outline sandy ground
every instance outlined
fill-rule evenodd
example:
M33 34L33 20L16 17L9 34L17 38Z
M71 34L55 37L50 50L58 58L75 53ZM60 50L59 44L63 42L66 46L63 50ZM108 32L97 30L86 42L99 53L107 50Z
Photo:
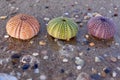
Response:
M76 80L76 79L79 74L79 73L84 72L91 76L91 75L101 73L105 67L109 67L112 69L111 70L110 74L106 74L104 77L98 76L98 78L93 80L120 80L120 46L119 47L120 41L120 26L119 28L120 22L120 5L119 7L120 1L118 0L0 0L0 16L7 16L7 19L3 20L0 20L0 59L8 59L8 61L4 61L4 62L0 64L0 72L11 74L15 75L15 76L19 77L19 80L26 80L30 78L30 79L35 80L40 80L40 75L44 75L48 78L45 80ZM84 15L85 17L88 13L90 14L94 13L97 12L102 15L111 18L115 22L117 26L116 28L117 32L116 33L113 41L108 41L104 42L93 39L89 39L90 42L94 42L95 46L91 47L87 44L82 45L85 38L84 36L87 34L86 22L84 20ZM39 21L41 26L39 34L30 40L24 41L19 40L9 37L10 38L5 38L3 37L7 34L5 29L6 23L10 18L19 13L24 13L35 16L38 20ZM79 16L74 21L78 21L79 29L79 31L77 37L68 42L66 41L62 41L60 40L56 41L48 35L46 29L46 24L49 22L43 19L47 18L51 19L55 17L64 16L72 18L75 18L75 15ZM22 56L27 54L31 55L34 53L39 53L39 55L35 57L38 59L39 71L39 73L34 73L33 69L29 68L28 70L23 71L21 68L21 62L20 64L18 60L17 68L13 66L11 56L14 54L19 54ZM83 61L84 59L84 65L81 70L78 70L75 63L75 57L76 57L79 56ZM96 56L98 56L102 57L102 61L98 63L94 61L94 60ZM39 41L43 41L47 44L43 46L39 45ZM112 72L115 72L114 71L118 74L114 77L112 76ZM63 62L64 57L68 59L68 62ZM113 57L117 60L115 62L111 60L111 57ZM65 47L66 45L66 49L62 53L62 48ZM92 67L93 68L97 71L96 72L92 71ZM80 23L79 22L83 23L82 27L80 27ZM44 59L45 57L47 55L48 59ZM21 74L20 78L17 73ZM64 55L64 52L68 52L66 53Z

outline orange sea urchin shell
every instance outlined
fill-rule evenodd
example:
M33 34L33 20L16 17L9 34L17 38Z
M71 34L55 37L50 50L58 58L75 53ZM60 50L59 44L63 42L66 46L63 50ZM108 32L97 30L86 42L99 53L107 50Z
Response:
M13 17L7 22L6 29L7 33L12 37L19 39L26 40L31 38L35 36L35 34L36 36L39 31L40 27L39 22L36 20L37 19L32 16L25 14L19 14Z

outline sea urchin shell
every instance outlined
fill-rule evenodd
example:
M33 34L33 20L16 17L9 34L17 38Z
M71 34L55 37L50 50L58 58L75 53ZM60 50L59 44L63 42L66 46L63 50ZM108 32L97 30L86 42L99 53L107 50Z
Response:
M116 27L112 20L111 20L108 18L106 18L102 16L96 16L98 17L94 17L89 20L87 25L88 29L88 33L91 35L100 39L109 39L113 37L115 33L115 27Z
M78 27L76 23L72 20L68 18L62 17L57 17L59 18L55 18L51 20L48 24L47 28L47 32L50 33L48 34L55 38L65 40L69 40L70 38L75 37L78 31Z
M40 26L38 21L36 20L37 19L32 16L25 14L19 14L13 17L7 22L6 29L7 33L12 37L19 39L26 40L31 38L35 36L35 34L36 36L39 31Z

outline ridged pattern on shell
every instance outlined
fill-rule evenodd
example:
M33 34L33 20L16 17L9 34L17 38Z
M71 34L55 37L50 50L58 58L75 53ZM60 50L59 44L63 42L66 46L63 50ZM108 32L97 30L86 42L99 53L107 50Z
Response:
M99 17L94 17L89 20L87 25L89 34L90 34L100 39L109 39L113 37L115 33L115 24L113 23L114 22L109 19L102 16L97 16Z
M73 37L75 37L78 31L78 27L76 23L72 20L68 18L63 17L60 17L52 19L48 24L47 29L47 30L49 34L50 35L55 38L66 40L68 40Z
M39 31L40 26L38 21L36 20L37 19L32 16L25 14L19 14L13 17L7 22L6 29L7 33L12 37L24 40L29 39L35 36L35 34L36 36Z

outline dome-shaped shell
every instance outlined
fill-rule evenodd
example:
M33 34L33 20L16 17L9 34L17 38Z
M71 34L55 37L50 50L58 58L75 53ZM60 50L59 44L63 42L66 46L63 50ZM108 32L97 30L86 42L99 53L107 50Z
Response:
M47 29L47 30L49 34L50 35L55 38L64 40L68 40L73 37L75 37L78 31L78 27L76 23L72 20L68 18L63 17L60 17L52 19L48 24Z
M25 14L19 14L13 17L7 22L6 29L7 32L10 36L15 38L24 40L29 39L35 36L35 34L36 36L39 31L40 27L39 23L36 18L35 18L32 16Z
M112 20L111 20L108 18L106 18L102 16L96 16L98 17L94 17L89 20L87 25L88 29L88 33L91 34L91 35L96 37L100 39L109 39L113 37L115 33L115 27L116 27Z

